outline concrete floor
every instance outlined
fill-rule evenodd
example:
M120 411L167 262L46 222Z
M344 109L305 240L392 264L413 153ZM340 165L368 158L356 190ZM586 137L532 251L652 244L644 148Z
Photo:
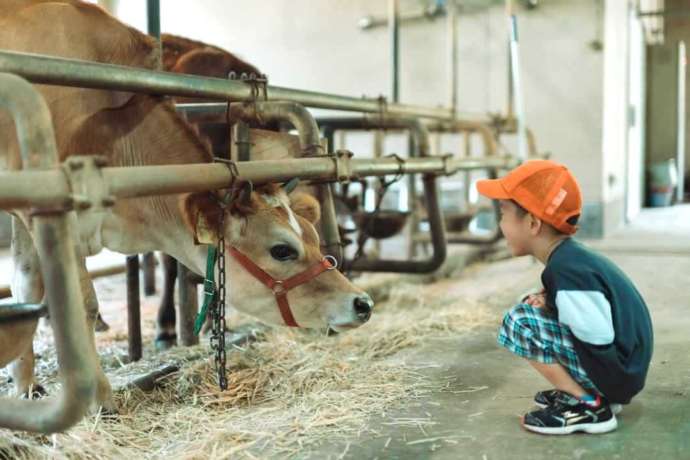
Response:
M604 435L541 436L526 432L519 425L518 416L533 408L531 399L535 392L550 387L529 365L496 346L495 336L500 316L522 292L538 283L541 266L527 258L506 260L468 271L459 282L458 290L467 296L484 298L498 317L496 327L446 340L431 342L407 355L404 360L412 366L428 365L422 372L445 388L422 400L412 401L394 417L426 418L432 422L421 427L378 426L378 435L325 446L307 458L453 459L464 458L487 459L653 459L690 459L690 313L689 277L690 273L690 207L677 207L658 210L647 210L631 226L610 238L592 243L616 262L634 281L647 301L653 318L656 338L655 350L646 388L618 417L618 431Z

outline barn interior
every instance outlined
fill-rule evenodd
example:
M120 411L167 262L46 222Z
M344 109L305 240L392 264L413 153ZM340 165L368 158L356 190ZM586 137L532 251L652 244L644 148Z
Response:
M97 0L90 3L160 46L153 69L101 59L90 68L77 53L53 56L0 38L0 75L18 76L40 89L74 87L137 94L164 101L213 154L213 164L174 166L159 158L146 167L77 159L39 165L33 158L14 168L1 150L0 213L0 344L10 350L18 324L38 323L33 343L35 383L22 400L12 368L16 363L1 349L0 458L272 458L317 459L687 458L690 439L687 336L690 299L685 292L690 263L690 127L686 40L690 40L690 8L684 0L309 0L246 2L207 0L202 2ZM577 179L583 198L576 239L613 261L632 281L646 302L653 325L653 354L644 388L617 416L618 428L610 433L547 437L526 431L520 418L534 407L534 393L550 388L545 378L497 344L496 337L506 311L542 288L543 264L530 255L514 257L499 225L498 204L476 192L477 181L500 177L526 161L548 159L565 165ZM228 297L241 296L241 306L228 300L224 316L214 302L200 334L193 330L202 306L221 292L205 281L210 275L165 255L163 246L125 253L106 246L85 259L98 301L95 341L100 365L87 344L91 322L84 324L84 300L70 291L78 272L70 258L80 239L65 228L149 196L232 189L243 179L253 181L255 193L266 182L312 194L321 206L317 229L326 272L334 268L369 297L355 298L359 327L284 327L301 321L278 314L280 292L251 278L226 278ZM48 297L31 300L18 277L16 214L18 208L28 214ZM112 386L112 406L93 409L92 401L79 401L75 375L93 382L99 365ZM41 0L7 0L0 22L6 26ZM9 80L0 80L0 108L15 115ZM274 318L251 313L263 288ZM220 60L197 68L189 57L201 52ZM140 230L165 232L164 224L147 222ZM77 41L64 23L55 34ZM58 197L70 196L70 206L58 207ZM220 388L219 360L228 385ZM290 297L317 281L305 281ZM190 49L165 54L182 43ZM60 127L54 114L52 125L60 139Z

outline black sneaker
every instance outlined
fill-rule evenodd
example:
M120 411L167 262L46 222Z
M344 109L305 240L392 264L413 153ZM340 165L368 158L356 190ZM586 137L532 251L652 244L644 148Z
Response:
M543 409L531 412L524 415L522 422L525 429L542 434L553 434L557 435L568 434L579 431L595 434L605 433L615 430L617 426L617 420L606 401L602 400L598 406L594 407L565 392L560 392L553 404Z
M556 389L541 391L535 394L534 399L535 404L541 408L545 408L554 404L554 403L560 394L568 394ZM615 415L619 414L622 410L622 405L617 403L610 403L609 406L613 414Z

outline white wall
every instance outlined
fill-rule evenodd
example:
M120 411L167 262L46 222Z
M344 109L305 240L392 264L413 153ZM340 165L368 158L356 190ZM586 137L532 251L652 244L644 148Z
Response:
M628 43L629 37L628 24L628 2L621 0L607 0L605 9L604 87L603 168L602 172L603 194L606 219L605 228L615 228L623 222L625 183L626 169L625 165L628 133L627 116L628 86L628 64L629 54Z
M644 168L646 106L645 102L646 88L646 46L642 24L634 12L630 10L630 38L629 43L630 49L629 70L628 101L631 111L630 115L631 119L628 128L627 151L626 220L631 221L639 214L644 200Z

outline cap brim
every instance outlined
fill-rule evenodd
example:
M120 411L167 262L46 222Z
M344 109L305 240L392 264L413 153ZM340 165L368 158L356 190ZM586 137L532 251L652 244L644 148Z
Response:
M506 191L501 183L500 179L491 179L487 180L481 180L477 182L476 186L478 192L482 195L492 199L510 199L510 195Z

